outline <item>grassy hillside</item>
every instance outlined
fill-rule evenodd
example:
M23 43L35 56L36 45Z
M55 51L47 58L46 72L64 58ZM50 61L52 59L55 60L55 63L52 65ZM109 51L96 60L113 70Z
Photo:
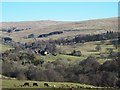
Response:
M7 50L13 49L11 46L7 45L0 44L0 52L5 52Z
M65 45L61 46L61 45L56 46L64 52L64 54L58 54L57 56L49 55L45 56L41 56L37 55L36 57L38 60L53 61L59 59L67 60L71 63L77 60L83 60L87 58L87 57L91 55L96 57L98 61L98 62L103 63L108 60L112 60L107 58L109 54L109 51L106 49L109 48L113 49L114 52L118 52L118 48L117 50L110 42L110 40L107 41L104 41L104 43L100 42L102 41L87 42L83 44L81 43L76 44L72 45ZM69 54L74 50L78 50L81 51L82 55L83 56L78 57L80 56L76 56L66 55ZM101 48L101 49L100 51L96 51L95 47L99 44ZM102 54L104 58L101 58L101 56Z
M64 54L58 54L55 56L50 54L50 55L43 56L41 55L36 55L36 59L38 60L51 61L49 62L54 61L60 59L66 60L70 62L68 63L72 63L78 60L83 60L87 58L87 57L91 55L96 57L98 61L98 62L103 63L108 60L112 60L110 59L108 59L109 51L106 49L109 48L113 49L114 52L118 52L118 48L117 50L110 42L110 40L108 40L106 41L105 39L104 43L100 41L88 42L87 42L83 44L84 43L79 43L71 45L57 45L57 48L61 50L63 53ZM0 44L0 52L5 52L7 50L12 49L12 47L8 45L4 45ZM72 56L67 54L70 54L73 50L77 50L81 51L82 55L83 56ZM100 45L101 49L100 51L96 51L95 47L98 45ZM103 55L103 58L101 58L101 55Z
M2 80L2 87L3 89L1 90L7 90L11 88L12 90L14 88L16 90L22 90L20 89L25 90L35 90L39 89L42 90L40 89L45 90L43 89L48 90L84 90L82 89L87 90L94 90L92 89L97 90L119 90L117 89L109 88L97 87L90 85L75 83L61 82L48 82L40 81L42 82L36 81L27 81L13 80ZM24 83L27 83L25 82L29 83L29 86L21 86L24 85ZM49 87L44 86L44 83L48 83ZM37 83L39 85L37 86L33 86L33 83Z
M67 31L62 34L58 35L54 35L49 37L43 38L41 39L47 39L51 38L54 39L62 37L71 36L81 34L93 34L102 33L110 30L113 31L118 31L118 25L117 18L106 18L108 19L103 19L91 20L75 22L70 22L69 20L69 22L53 21L37 21L15 22L6 22L0 23L0 27L2 23L2 27L0 28L8 28L13 27L24 28L22 29L30 27L32 29L28 30L24 30L19 32L7 33L2 33L2 36L8 36L12 37L14 41L24 42L28 42L34 39L27 39L23 38L30 34L32 33L36 35L37 36L41 34L47 33L55 31L72 30L74 30L70 32L67 32ZM77 29L78 31L73 31L76 30Z
M97 88L97 87L90 85L81 84L77 83L73 83L61 82L47 82L41 81L43 82L35 81L29 81L15 80L2 80L2 87L5 88L27 88L25 87L29 88L53 88L54 85L56 85L56 88L61 88L59 87L64 88L76 87L77 89L77 86L85 88L89 87L92 88ZM30 87L29 86L23 87L21 87L22 84L23 86L25 82L28 82L30 85ZM32 86L33 83L38 83L38 87L37 86L33 87ZM44 83L47 83L51 86L49 87L44 86Z

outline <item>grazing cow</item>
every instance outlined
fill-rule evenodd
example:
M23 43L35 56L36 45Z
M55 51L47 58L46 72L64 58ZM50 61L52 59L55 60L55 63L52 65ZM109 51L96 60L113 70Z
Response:
M26 84L25 82L23 86L29 86L29 83L26 82Z
M45 86L49 87L49 84L48 83L44 83L44 87Z
M33 86L38 86L38 84L37 83L33 83Z

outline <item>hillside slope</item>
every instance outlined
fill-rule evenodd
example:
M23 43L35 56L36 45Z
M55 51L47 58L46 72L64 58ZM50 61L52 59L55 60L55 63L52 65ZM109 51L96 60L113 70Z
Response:
M0 27L2 24L2 28L1 26L0 29L5 28L15 27L24 29L25 28L30 28L30 30L25 30L18 32L8 33L4 32L3 31L2 36L9 36L13 38L13 40L18 41L22 40L23 41L24 41L24 37L27 37L28 35L33 33L34 34L37 36L41 34L44 34L55 31L62 31L66 30L63 34L51 36L46 38L41 38L44 39L53 38L54 40L54 38L70 36L81 34L91 34L102 33L108 31L117 31L118 29L118 22L117 18L108 18L104 19L100 19L92 20L83 21L71 22L55 21L46 20L44 21L32 21L16 22L6 22L0 23ZM67 31L67 30L71 30L72 31Z

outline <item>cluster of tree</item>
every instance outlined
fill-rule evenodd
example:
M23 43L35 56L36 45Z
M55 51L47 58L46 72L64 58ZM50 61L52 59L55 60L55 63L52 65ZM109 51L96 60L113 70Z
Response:
M55 32L51 32L47 34L42 34L37 37L39 38L47 37L53 35L63 34L63 31L53 31Z
M99 41L103 40L116 39L119 37L120 33L120 32L107 31L106 33L97 34L93 35L95 34L91 35L90 34L86 35L78 35L74 37L68 38L63 38L56 40L55 39L55 43L61 45L62 43L62 45L76 43L82 43L92 41Z
M111 31L106 33L94 35L86 35L82 36L84 35L75 36L74 38L72 37L68 39L69 38L60 38L56 40L49 39L48 41L38 41L26 43L19 43L15 44L17 43L12 44L13 47L16 47L26 49L39 50L37 49L42 50L46 50L50 53L54 53L53 54L60 52L61 51L56 48L56 44L62 45L76 43L80 43L80 42L82 43L92 41L97 41L101 40L101 41L109 39L117 39L120 33L116 32L113 32ZM117 49L118 45L119 39L117 40L112 41L112 43ZM96 50L99 51L101 49L100 45L97 45ZM34 34L30 34L29 38L30 36L30 38L34 37ZM5 39L5 41L10 41L9 39ZM56 32L58 31L54 32L50 32L53 33L57 33L60 31ZM82 52L76 52L80 54ZM73 55L72 52L71 55ZM81 55L76 55L79 56Z
M22 28L22 29L15 27L10 27L8 28L2 28L0 31L9 33L21 31L26 30L30 30L31 28L30 27L26 28Z
M13 77L17 78L21 80L26 79L30 80L45 81L51 81L56 82L54 81L67 82L76 82L80 83L89 84L97 86L116 87L120 87L120 58L117 58L110 61L106 61L105 63L101 64L98 62L97 61L95 57L91 56L90 55L87 59L80 61L82 60L77 60L77 61L73 63L69 63L69 61L61 59L56 60L51 62L47 61L39 60L36 59L35 54L29 51L29 53L27 50L23 51L16 52L15 50L11 50L4 53L3 52L2 59L2 72L3 70L2 74L6 76Z
M2 37L1 42L4 43L11 43L12 42L12 38L10 37Z
M81 56L82 55L81 51L74 50L68 55L77 56Z
M29 49L33 51L37 51L35 50L40 51L46 51L51 54L55 55L56 54L60 51L56 46L54 43L51 43L47 41L39 41L31 43L19 44L19 45L23 47L25 49ZM19 48L19 47L18 46L18 48Z

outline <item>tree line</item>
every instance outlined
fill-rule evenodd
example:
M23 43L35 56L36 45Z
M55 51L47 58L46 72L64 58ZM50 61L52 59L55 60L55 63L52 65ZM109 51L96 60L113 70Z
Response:
M107 31L106 33L97 34L89 35L91 34L83 35L77 35L73 37L64 38L60 38L54 41L54 43L61 45L62 44L63 45L67 44L80 43L88 42L93 41L99 41L104 40L115 39L119 38L120 32Z

